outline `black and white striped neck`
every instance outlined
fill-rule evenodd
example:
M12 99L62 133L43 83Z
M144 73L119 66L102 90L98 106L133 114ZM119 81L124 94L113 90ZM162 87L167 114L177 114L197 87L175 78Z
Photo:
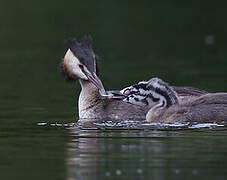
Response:
M139 105L145 105L151 107L156 106L154 107L159 107L163 108L171 106L175 104L178 104L178 96L174 89L166 83L160 79L158 78L152 78L151 80L147 81L142 81L137 84L134 85L124 89L120 92L127 95L127 97L124 101L134 104Z
M152 78L152 79L148 81L148 83L147 88L151 91L152 91L162 97L165 101L165 106L168 107L175 104L178 104L178 96L175 90L165 82L158 78Z

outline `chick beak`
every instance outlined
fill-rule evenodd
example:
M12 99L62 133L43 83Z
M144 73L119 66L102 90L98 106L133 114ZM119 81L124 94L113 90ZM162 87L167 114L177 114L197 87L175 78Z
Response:
M109 91L105 91L104 87L101 81L98 77L95 72L91 73L84 70L82 70L84 74L85 74L89 81L93 83L99 90L99 93L102 98L105 99L122 100L128 97L124 94L120 91L116 90Z
M113 91L106 91L103 93L100 92L100 96L101 94L102 98L107 99L118 100L122 100L128 97L120 92L121 91L115 90L111 90Z

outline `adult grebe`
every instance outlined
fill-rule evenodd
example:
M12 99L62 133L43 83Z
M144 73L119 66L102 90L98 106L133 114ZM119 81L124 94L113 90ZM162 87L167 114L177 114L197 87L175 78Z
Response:
M121 99L125 97L117 91L105 91L101 81L97 75L97 57L94 52L92 48L92 40L90 36L85 36L79 40L73 39L68 39L66 42L68 49L62 61L61 65L63 74L65 75L66 79L74 81L78 79L82 88L79 98L78 106L79 112L79 116L80 122L86 119L90 120L93 119L106 119L106 118L122 120L129 119L145 119L146 114L149 109L148 107L142 107L121 101L112 100L115 99ZM181 97L196 96L206 93L206 92L194 88L180 87L174 87Z
M68 39L66 42L68 49L63 60L61 64L62 71L65 76L66 80L79 80L80 84L82 88L79 98L78 106L79 112L79 121L95 119L127 119L132 118L141 119L145 119L145 116L148 109L120 101L111 100L117 98L115 92L105 92L104 88L101 81L97 75L97 57L94 52L92 48L92 40L90 36L85 36L78 41L75 39Z
M125 88L120 92L128 96L122 101L145 107L149 107L150 109L146 115L146 120L150 122L213 122L227 122L227 93L210 93L196 97L191 97L180 101L179 96L175 90L165 82L158 78L152 78L151 80L139 82L138 84Z

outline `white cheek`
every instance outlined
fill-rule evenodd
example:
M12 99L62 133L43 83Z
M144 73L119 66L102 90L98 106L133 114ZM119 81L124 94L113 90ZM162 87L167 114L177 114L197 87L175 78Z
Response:
M72 67L74 68L72 69L73 73L74 74L84 80L88 80L88 79L81 70L78 66L78 65Z
M71 61L69 61L69 66L72 67L72 73L78 77L85 80L89 80L88 79L85 75L81 70L79 67L80 62L79 61L74 55Z

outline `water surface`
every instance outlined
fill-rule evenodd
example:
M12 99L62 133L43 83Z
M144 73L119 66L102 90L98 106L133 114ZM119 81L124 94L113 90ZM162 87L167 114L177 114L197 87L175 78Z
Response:
M127 179L180 179L184 178L189 179L199 179L203 178L210 179L216 178L225 180L227 173L224 169L226 165L226 147L226 128L190 130L170 129L164 130L155 129L147 131L135 130L79 130L76 128L71 128L69 132L70 137L67 146L66 164L67 170L67 175L69 179Z
M227 75L227 46L226 1L213 2L209 1L204 2L192 1L188 2L178 1L172 2L168 1L98 1L46 1L42 0L36 1L23 0L15 2L2 0L0 8L0 79L1 83L0 92L0 179L76 179L119 179L125 177L140 179L203 179L226 179L227 158L226 149L226 127L213 125L206 128L168 127L156 126L143 129L133 125L122 128L121 124L116 128L111 127L114 123L98 124L92 129L79 128L75 126L70 126L78 120L77 100L80 90L79 83L66 84L60 75L58 67L66 50L63 42L65 38L81 36L85 34L93 35L95 52L101 57L100 76L107 90L114 89L121 89L131 84L157 76L173 85L183 86L192 86L212 92L227 91L226 79Z

